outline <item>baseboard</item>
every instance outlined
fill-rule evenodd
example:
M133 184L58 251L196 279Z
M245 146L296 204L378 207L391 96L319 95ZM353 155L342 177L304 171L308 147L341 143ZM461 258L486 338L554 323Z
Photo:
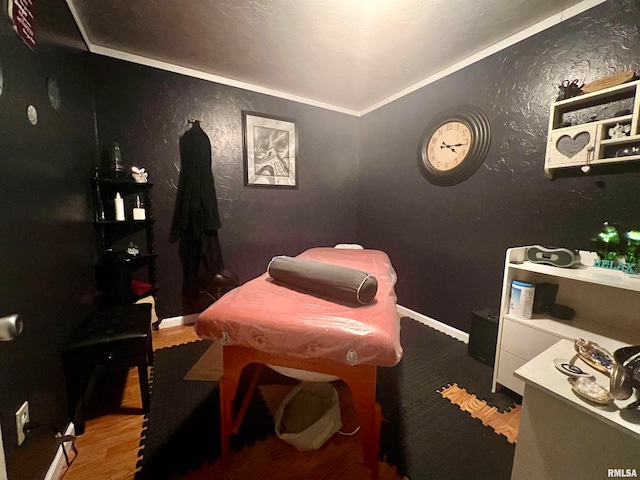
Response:
M189 315L172 317L163 319L160 323L158 328L160 329L186 325L194 325L199 315L200 314L191 314Z
M62 444L57 449L56 453L44 479L45 480L60 480L62 472L66 464L65 458L62 449ZM73 423L69 423L65 431L64 435L75 435L75 427ZM64 442L64 447L68 453L71 449L72 441Z
M461 341L468 344L469 340L469 334L429 317L397 304L396 309L399 314L409 317L421 323L437 330Z

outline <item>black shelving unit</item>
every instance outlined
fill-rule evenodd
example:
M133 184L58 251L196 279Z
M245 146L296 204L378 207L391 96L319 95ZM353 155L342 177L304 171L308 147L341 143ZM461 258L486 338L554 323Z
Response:
M115 306L132 303L150 295L156 296L158 288L156 276L156 264L157 254L155 250L154 224L151 193L152 183L137 183L131 178L103 178L96 174L91 180L94 209L94 223L96 234L98 258L96 269L97 282L104 306ZM124 202L125 219L118 221L115 214L115 201L116 193L120 194ZM132 280L138 280L151 286L149 290L141 294L133 293ZM133 220L133 208L137 206L138 197L145 212L145 220ZM139 254L133 256L127 252L130 242L139 248Z

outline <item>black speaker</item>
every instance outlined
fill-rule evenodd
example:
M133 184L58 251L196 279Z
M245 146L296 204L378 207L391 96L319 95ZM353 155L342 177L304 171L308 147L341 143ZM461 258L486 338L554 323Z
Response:
M559 286L557 284L553 284L546 282L536 283L535 286L534 302L533 307L533 313L542 313L549 312L550 308L554 305Z
M498 312L488 308L481 310L472 312L470 334L469 333L468 353L470 356L492 367L494 366L495 354L498 330Z

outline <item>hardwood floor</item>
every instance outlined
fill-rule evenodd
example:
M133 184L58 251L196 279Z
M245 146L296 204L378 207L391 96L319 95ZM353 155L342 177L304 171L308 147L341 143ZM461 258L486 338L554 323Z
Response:
M132 480L135 476L143 418L137 372L135 368L122 375L120 383L114 381L101 396L94 396L88 411L85 432L75 442L78 454L70 467L63 472L63 480ZM224 470L218 462L204 465L201 469L182 476L180 480L229 479L311 479L370 479L369 471L363 466L358 433L352 436L334 435L321 449L310 452L298 452L295 448L274 436L232 454L230 466ZM153 332L154 350L161 348L197 340L192 326L164 328ZM357 426L349 391L341 382L336 382L341 401L341 409L345 432L353 431ZM261 389L268 404L272 409L287 392L276 386L266 386ZM379 466L379 480L400 480L393 467L381 462Z

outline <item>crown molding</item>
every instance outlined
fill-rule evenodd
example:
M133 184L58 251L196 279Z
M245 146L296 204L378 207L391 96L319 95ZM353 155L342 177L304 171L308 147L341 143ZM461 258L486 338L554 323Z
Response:
M88 35L74 4L74 0L65 0L80 31L88 50L92 53L143 65L254 92L276 97L357 117L361 117L460 70L513 45L607 1L608 0L585 0L546 19L456 63L360 111L322 102L281 91L204 72L199 70L193 69L98 45L92 43Z

